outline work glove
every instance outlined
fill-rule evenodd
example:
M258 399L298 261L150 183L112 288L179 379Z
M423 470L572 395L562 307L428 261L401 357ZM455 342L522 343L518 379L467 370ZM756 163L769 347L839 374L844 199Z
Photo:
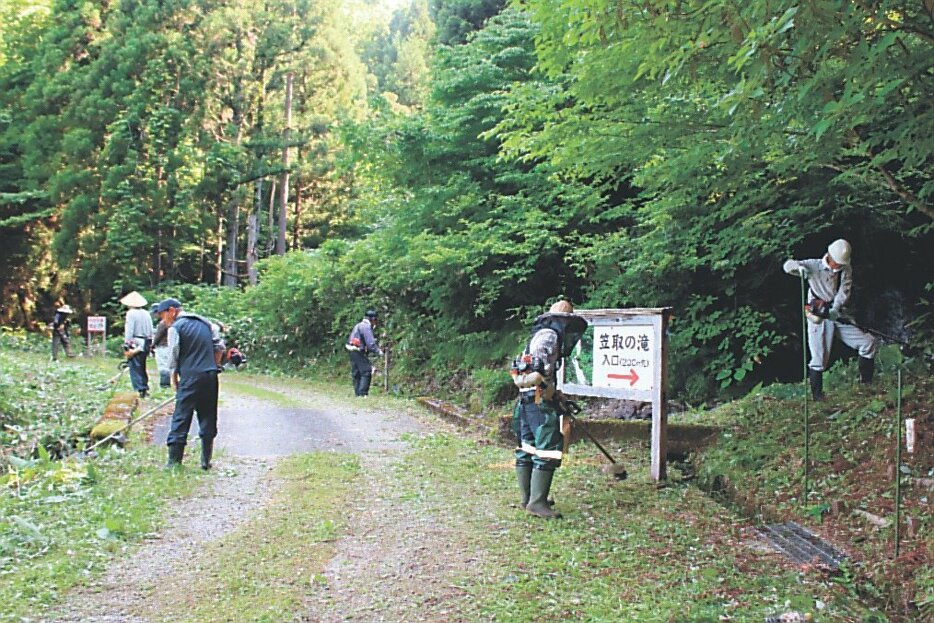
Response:
M837 309L833 308L829 308L827 315L827 318L833 321L837 321L840 317L840 313Z
M798 270L798 273L802 278L807 279L809 278L810 274L808 270L805 266L799 266L797 270Z

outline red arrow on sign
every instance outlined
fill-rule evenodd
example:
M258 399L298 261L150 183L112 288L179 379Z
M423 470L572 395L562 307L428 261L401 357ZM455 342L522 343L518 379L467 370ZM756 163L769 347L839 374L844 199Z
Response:
M634 385L638 381L639 377L634 369L630 368L630 374L615 374L611 373L607 375L608 378L615 379L630 380L630 386Z

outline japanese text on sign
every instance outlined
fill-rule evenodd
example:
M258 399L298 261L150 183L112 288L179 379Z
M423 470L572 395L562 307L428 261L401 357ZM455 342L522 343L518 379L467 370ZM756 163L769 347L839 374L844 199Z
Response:
M106 333L106 316L89 316L87 319L87 331L97 333Z
M595 326L593 359L594 363L593 378L593 386L641 390L653 390L655 359L654 328L650 325L623 325L621 326Z

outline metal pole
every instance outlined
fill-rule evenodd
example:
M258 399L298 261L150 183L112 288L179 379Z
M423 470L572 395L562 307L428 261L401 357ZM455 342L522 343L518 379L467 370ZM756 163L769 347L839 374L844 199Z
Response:
M809 472L809 412L808 389L808 359L807 336L807 320L805 311L806 297L806 278L801 274L801 293L802 327L803 378L804 398L804 429L805 437L804 460L803 490L802 505L806 505L809 493L809 484L808 480Z
M897 392L896 415L896 442L895 465L895 557L898 558L900 551L900 508L901 496L900 492L901 470L900 454L901 448L901 428L902 424L901 413L902 373L900 366L897 372Z

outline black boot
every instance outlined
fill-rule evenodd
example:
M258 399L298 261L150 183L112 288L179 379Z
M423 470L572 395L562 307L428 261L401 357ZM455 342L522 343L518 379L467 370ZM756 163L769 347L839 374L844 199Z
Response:
M166 466L167 468L171 468L180 466L183 459L185 448L185 444L183 443L168 444L168 460Z
M860 379L860 384L868 384L872 382L874 374L874 359L871 358L859 357L858 364Z
M532 469L532 465L525 464L523 465L516 465L516 471L518 484L519 486L521 499L520 504L523 509L525 509L530 499L530 493Z
M812 396L815 401L820 401L824 398L822 378L822 371L811 369L809 367L809 377Z
M213 439L201 439L201 470L210 470L212 466L211 461L213 450Z
M528 512L540 517L548 519L561 518L560 513L556 512L552 508L547 502L554 473L554 471L547 471L539 469L533 469L532 472L530 486L530 498L526 508Z

